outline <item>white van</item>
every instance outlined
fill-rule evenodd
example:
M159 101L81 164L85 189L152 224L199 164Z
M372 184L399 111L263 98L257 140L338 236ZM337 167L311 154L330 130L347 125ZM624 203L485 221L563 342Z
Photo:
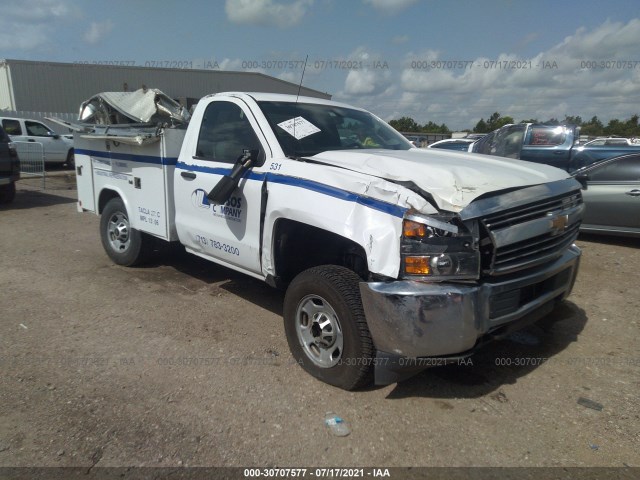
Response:
M45 124L37 120L16 118L0 117L0 123L13 142L37 142L43 145L45 161L48 164L64 164L73 169L75 165L74 160L73 140L71 136L61 135L56 133Z

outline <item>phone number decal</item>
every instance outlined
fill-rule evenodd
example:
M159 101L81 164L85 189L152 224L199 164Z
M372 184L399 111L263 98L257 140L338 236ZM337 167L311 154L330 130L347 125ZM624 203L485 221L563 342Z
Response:
M240 250L237 248L213 239L204 237L200 235L195 235L196 242L203 246L215 249L231 255L240 256Z

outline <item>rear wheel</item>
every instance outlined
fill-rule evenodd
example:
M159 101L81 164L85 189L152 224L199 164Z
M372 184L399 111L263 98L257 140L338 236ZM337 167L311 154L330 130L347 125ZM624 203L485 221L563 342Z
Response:
M104 248L109 257L117 264L125 266L132 266L143 262L147 253L148 238L141 232L135 229L131 228L126 208L121 198L117 197L110 200L106 205L102 213L100 224L101 240Z
M15 182L10 182L8 185L0 186L0 204L6 204L10 203L14 200L16 192Z
M303 369L320 380L346 390L351 390L368 385L373 379L373 362L375 351L366 322L358 285L361 279L354 272L344 267L332 265L327 265L312 268L301 273L293 280L286 293L284 304L284 325L288 343L293 356Z

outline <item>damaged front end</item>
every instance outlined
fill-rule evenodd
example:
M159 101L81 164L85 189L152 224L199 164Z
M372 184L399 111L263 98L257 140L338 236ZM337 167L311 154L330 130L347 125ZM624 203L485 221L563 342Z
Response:
M360 290L369 328L377 351L376 384L395 383L431 366L461 361L486 342L538 320L552 311L556 304L570 294L578 270L580 251L574 244L584 208L578 182L568 179L479 198L457 213L430 215L408 212L403 219L400 276L396 281L360 283Z
M461 280L477 280L480 272L480 255L478 245L477 222L471 221L464 224L456 214L423 215L416 212L410 212L403 218L401 252L401 278L406 279L428 281Z

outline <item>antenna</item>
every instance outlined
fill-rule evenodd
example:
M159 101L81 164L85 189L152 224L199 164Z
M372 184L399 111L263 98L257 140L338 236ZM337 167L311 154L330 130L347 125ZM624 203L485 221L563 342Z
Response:
M305 60L301 77L297 94L296 100L296 104L297 104L303 80L307 62L308 58L308 54L307 53Z
M308 58L308 53L305 58L305 60L302 73L301 78L299 85L295 104L297 105L300 92L304 76L305 71ZM293 127L293 135L295 139L295 126L296 122L294 116Z

